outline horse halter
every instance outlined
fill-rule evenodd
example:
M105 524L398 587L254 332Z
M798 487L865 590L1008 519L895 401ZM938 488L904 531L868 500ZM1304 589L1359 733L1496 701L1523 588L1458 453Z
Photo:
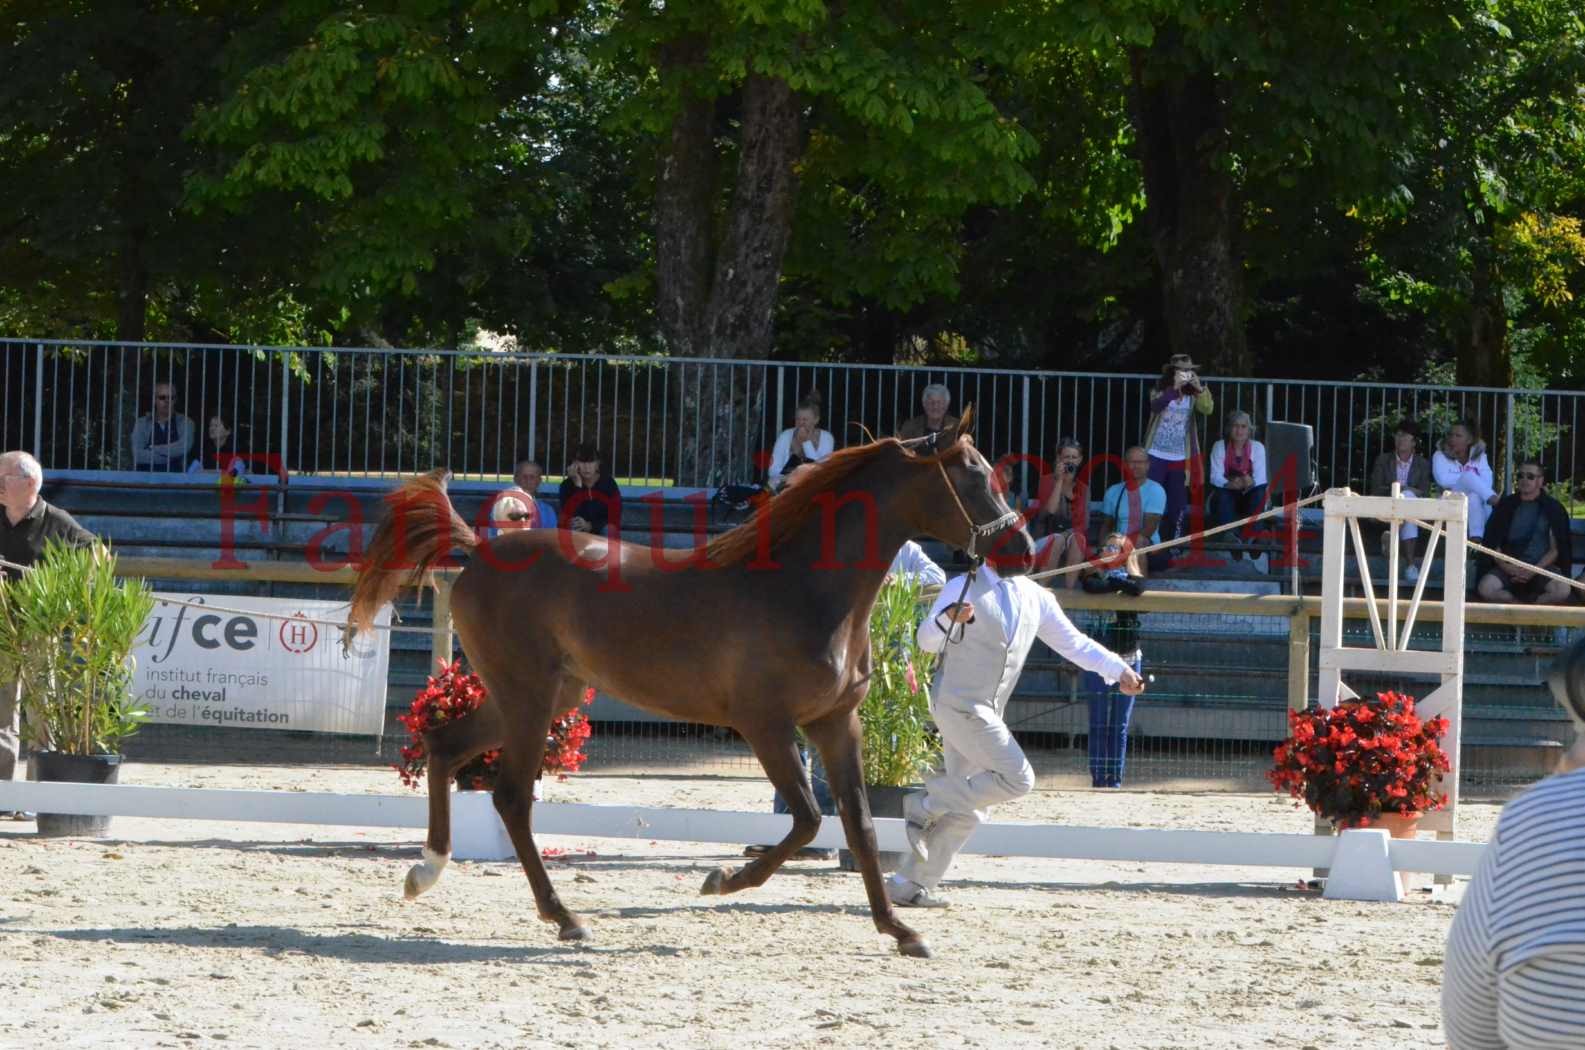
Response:
M1018 511L1011 509L991 522L981 525L976 524L961 500L940 459L936 459L935 463L953 500L969 527L970 534L965 553L972 559L978 559L984 556L980 546L982 540L992 540L999 536L1010 528L1022 523L1022 516Z

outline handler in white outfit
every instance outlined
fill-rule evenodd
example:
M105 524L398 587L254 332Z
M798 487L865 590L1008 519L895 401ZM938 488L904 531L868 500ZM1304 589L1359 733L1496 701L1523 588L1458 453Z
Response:
M904 906L943 907L946 903L933 892L955 856L984 818L985 807L1024 796L1035 787L1034 771L1002 718L1034 640L1038 637L1072 662L1135 696L1145 689L1142 678L1120 657L1078 631L1059 606L1053 592L1023 577L1001 579L989 565L982 567L959 606L962 576L948 580L916 635L921 648L936 653L948 648L947 628L952 624L954 640L932 687L931 711L943 738L944 769L926 778L926 790L905 796L904 810L912 852L887 883L892 902Z

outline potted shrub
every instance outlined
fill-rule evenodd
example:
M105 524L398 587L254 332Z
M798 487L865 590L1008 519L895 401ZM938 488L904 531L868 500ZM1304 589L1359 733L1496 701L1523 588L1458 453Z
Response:
M460 660L441 666L415 697L408 712L397 717L409 733L408 743L400 750L401 763L394 765L404 784L412 788L423 786L428 762L422 734L432 728L470 713L483 702L487 691L476 673L462 670ZM563 779L580 768L586 759L582 746L592 733L589 722L581 708L575 708L552 722L539 778L548 773ZM490 750L465 765L454 778L459 790L493 791L499 772L499 750ZM594 689L586 689L582 705L592 704ZM539 797L537 780L534 797Z
M51 543L29 573L0 585L0 678L15 677L21 684L25 742L35 750L29 764L33 780L115 784L119 775L122 742L139 729L147 714L132 694L133 647L155 602L143 580L116 580L113 558L105 547L77 548ZM41 835L106 835L110 817L39 813L38 830Z
M1445 806L1448 796L1439 790L1439 776L1452 767L1439 742L1449 726L1446 718L1419 719L1411 697L1387 691L1374 698L1345 701L1328 710L1317 708L1289 713L1290 736L1274 750L1274 767L1267 775L1275 788L1301 800L1315 813L1332 821L1338 829L1374 826L1384 827L1395 837L1412 837L1421 814Z
M898 575L889 579L881 588L872 611L870 629L873 671L866 696L859 710L862 732L863 771L872 815L901 818L903 796L916 787L941 756L941 743L929 710L928 687L937 656L919 649L916 634L921 614L921 584L913 577ZM886 850L880 854L883 870L893 870L902 860L903 854ZM858 870L852 855L843 849L838 860L843 870Z

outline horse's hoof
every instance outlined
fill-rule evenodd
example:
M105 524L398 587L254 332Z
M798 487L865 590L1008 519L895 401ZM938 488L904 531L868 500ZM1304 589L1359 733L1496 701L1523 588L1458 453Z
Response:
M587 926L580 924L574 924L561 927L559 934L559 940L569 942L579 942L591 940L592 934Z
M730 874L729 869L718 868L708 874L700 891L701 895L725 895L727 891L725 885L726 881Z
M439 854L426 847L422 851L423 860L411 867L404 881L404 897L408 900L413 900L434 886L450 859L449 854Z
M901 955L917 958L932 958L932 953L926 941L922 937L911 940L902 940L898 942L898 949Z

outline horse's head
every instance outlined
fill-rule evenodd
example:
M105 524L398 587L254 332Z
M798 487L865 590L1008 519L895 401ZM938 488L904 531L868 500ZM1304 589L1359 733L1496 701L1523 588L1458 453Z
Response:
M935 459L937 483L947 491L924 501L922 531L946 543L962 548L973 557L984 557L1002 575L1014 575L1033 569L1034 543L1025 526L1024 515L1006 503L1003 486L994 467L975 446L970 433L973 413L971 406L965 410L955 430L939 433L917 450L921 457Z

